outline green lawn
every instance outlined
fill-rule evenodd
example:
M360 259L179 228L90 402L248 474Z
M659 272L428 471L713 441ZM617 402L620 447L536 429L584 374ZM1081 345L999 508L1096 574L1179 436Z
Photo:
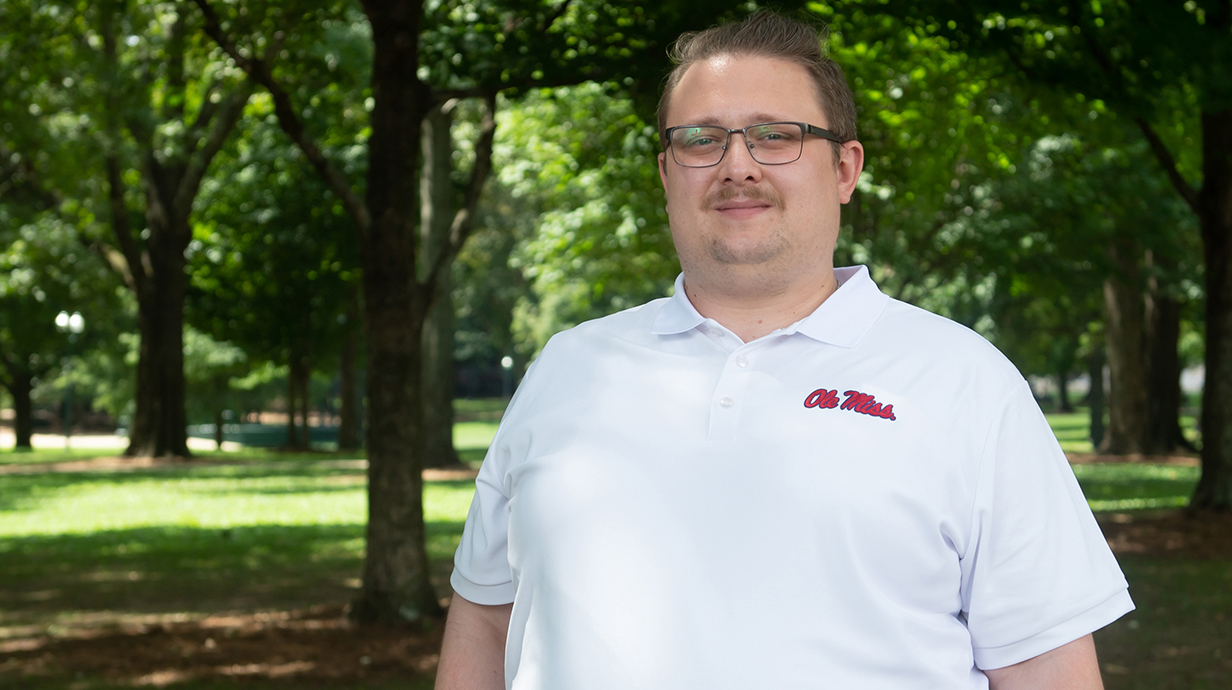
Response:
M237 454L202 454L229 464L185 464L124 471L0 474L0 643L36 634L66 635L145 616L176 616L189 620L217 612L301 610L322 602L346 603L354 594L362 561L366 493L362 459L349 455L318 453L292 455L254 450ZM1179 690L1223 688L1232 672L1228 627L1232 614L1232 564L1227 560L1180 560L1129 555L1121 558L1139 610L1098 634L1108 689ZM1199 473L1195 468L1144 464L1076 464L1073 469L1094 511L1132 513L1184 506ZM447 578L473 488L472 481L427 482L424 497L433 580L442 596L449 593ZM490 401L467 411L470 418L455 425L454 440L465 461L477 462L494 435L500 408ZM0 687L91 689L115 687L99 678L27 677L14 686L4 678L4 654L0 652ZM0 453L0 462L38 463L86 457L88 452L37 451L29 454ZM1086 430L1082 414L1049 416L1060 439L1071 444ZM330 688L429 688L430 681L421 677L402 682L330 683ZM250 679L243 685L254 688L323 687L318 683ZM172 687L199 690L236 687L232 682L190 681Z
M1090 421L1089 409L1083 407L1077 407L1073 413L1046 413L1046 417L1063 450L1067 452L1084 453L1090 453L1094 451L1089 435ZM1181 427L1187 438L1193 441L1198 441L1199 435L1195 427L1195 419L1192 413L1186 412L1181 415Z

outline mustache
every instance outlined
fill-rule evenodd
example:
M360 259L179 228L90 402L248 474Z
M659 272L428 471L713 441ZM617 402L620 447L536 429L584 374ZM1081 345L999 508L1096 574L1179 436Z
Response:
M784 207L782 198L774 188L755 186L753 187L724 187L708 194L703 198L702 205L706 209L714 208L724 202L736 200L752 200L765 202L771 206L780 209Z

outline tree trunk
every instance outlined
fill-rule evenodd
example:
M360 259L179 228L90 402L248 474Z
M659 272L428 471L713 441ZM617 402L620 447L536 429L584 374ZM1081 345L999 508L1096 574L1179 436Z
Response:
M359 334L355 326L356 316L353 310L348 310L347 319L348 330L343 343L340 358L340 396L341 400L339 413L338 442L339 450L355 450L359 448L358 404L356 386L356 361Z
M373 97L366 205L372 222L361 241L368 350L367 385L369 403L368 448L369 463L367 545L361 591L353 604L352 614L358 621L422 625L426 617L439 617L441 609L429 577L422 498L422 453L425 443L422 409L422 330L428 307L428 293L416 284L416 169L419 159L421 122L429 106L429 92L417 75L422 0L368 0L363 4L373 30Z
M286 445L289 450L298 447L298 442L297 427L295 422L297 389L298 378L295 372L295 366L293 361L288 365L287 380L287 394L286 407L287 413L286 432L287 436L286 441Z
M214 438L216 445L216 450L221 452L224 441L224 419L221 407L215 407L213 418L215 428L214 431Z
M183 368L183 310L187 279L184 253L191 235L186 216L180 221L168 221L166 209L153 201L147 201L147 222L150 227L148 250L150 273L137 294L140 343L137 371L136 406L126 455L148 457L178 456L188 458L185 400L185 382ZM156 191L146 195L154 198Z
M298 372L300 380L299 384L302 430L301 437L302 443L300 448L306 451L311 449L311 427L309 421L309 416L311 400L310 392L311 378L311 363L308 357L304 356L301 360L301 364Z
M1100 450L1110 454L1135 454L1145 452L1142 441L1146 427L1148 406L1143 349L1143 292L1139 285L1139 270L1138 257L1132 242L1115 241L1108 249L1116 273L1104 282L1107 333L1106 337L1108 362L1111 374L1110 417L1107 433Z
M453 358L454 336L454 321L451 271L447 269L437 273L434 301L429 311L423 334L423 397L427 443L424 460L424 467L444 467L460 463L452 438L454 378ZM432 109L423 122L422 152L423 166L420 181L421 236L420 277L426 279L430 266L441 251L445 251L453 219L452 142L450 130L452 106L447 104Z
M1087 361L1090 386L1087 400L1089 408L1089 435L1094 448L1100 449L1105 435L1104 412L1105 406L1104 383L1104 371L1106 359L1103 343L1093 344Z
M1202 473L1191 501L1191 509L1232 511L1232 109L1214 113L1203 113L1201 120L1203 133L1203 186L1198 198L1199 216L1205 254L1206 320L1205 379L1201 420L1202 436Z
M1181 305L1177 300L1160 292L1157 281L1152 277L1146 304L1146 375L1148 398L1148 421L1144 441L1146 453L1165 454L1185 444L1179 420L1181 401L1180 377L1181 371L1178 343L1180 335Z
M213 418L215 429L214 438L217 451L221 451L224 440L224 409L227 403L228 375L215 373L213 377Z
M11 380L7 386L13 400L15 417L14 422L15 444L15 450L32 450L31 438L33 431L33 421L31 395L33 386L32 377L28 371L10 371Z
M1074 411L1068 392L1069 371L1068 367L1061 367L1057 373L1058 391L1058 411L1064 413L1071 413Z

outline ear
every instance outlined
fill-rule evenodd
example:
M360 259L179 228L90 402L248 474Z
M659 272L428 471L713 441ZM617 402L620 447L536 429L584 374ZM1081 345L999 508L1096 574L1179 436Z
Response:
M666 161L666 152L661 152L658 156L659 169L660 179L665 191L666 191L667 187Z
M852 140L842 145L842 152L837 171L837 178L840 201L844 205L850 201L863 167L864 153L862 145L859 141Z

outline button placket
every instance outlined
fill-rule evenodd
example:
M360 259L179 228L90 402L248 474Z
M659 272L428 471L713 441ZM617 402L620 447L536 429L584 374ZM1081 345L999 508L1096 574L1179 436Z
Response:
M741 411L747 400L747 391L750 379L747 374L751 373L749 357L740 351L746 346L742 343L730 354L725 364L714 394L709 435L711 439L720 440L733 438L737 429Z

